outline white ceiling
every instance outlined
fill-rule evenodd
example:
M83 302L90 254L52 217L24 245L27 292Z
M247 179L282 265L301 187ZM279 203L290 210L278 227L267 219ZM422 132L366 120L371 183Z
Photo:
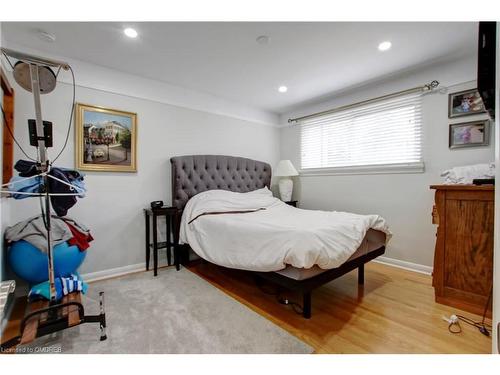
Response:
M277 22L265 23L184 23L161 22L157 23L117 23L113 22L95 23L29 23L2 23L3 34L6 40L45 52L89 62L144 77L199 91L276 113L282 113L302 103L402 70L414 68L431 61L476 53L477 23L430 23L426 22L388 23L281 23ZM126 26L133 26L140 34L135 40L124 37L122 30ZM56 36L56 41L52 43L41 40L37 33L38 28ZM383 53L378 51L377 46L383 40L392 41L392 49ZM268 35L271 41L265 46L255 42L258 35ZM289 89L286 94L279 93L276 88L285 84Z

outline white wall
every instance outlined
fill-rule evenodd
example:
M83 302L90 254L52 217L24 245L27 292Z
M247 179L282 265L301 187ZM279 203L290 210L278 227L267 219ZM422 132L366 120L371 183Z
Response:
M142 208L148 206L150 201L161 200L170 204L171 198L170 165L169 158L176 155L197 154L223 154L247 157L275 164L279 156L279 132L278 128L237 119L83 87L77 87L77 102L134 112L138 114L138 173L108 173L88 172L86 179L88 195L69 211L69 215L81 221L91 229L95 240L88 252L87 258L80 271L86 273L143 263L145 258L144 239L144 221ZM53 122L55 146L50 153L53 157L62 145L67 127L71 98L71 85L60 83L54 92L42 97L43 118ZM34 108L31 94L18 88L15 104L15 126L16 136L31 155L35 156L35 149L27 145L27 118L33 118ZM11 224L37 214L39 210L38 199L8 200L11 212L8 219ZM73 130L68 146L61 158L57 162L57 166L74 167ZM24 156L16 148L15 161Z
M417 72L406 73L401 77L395 77L387 81L361 88L316 105L302 108L292 113L288 113L282 116L283 125L288 118L356 102L427 83L435 79L448 88L447 92L425 95L423 101L423 154L425 165L425 173L405 174L354 175L332 176L302 176L297 178L295 196L302 208L342 210L365 214L376 213L386 217L394 234L386 253L386 257L432 267L434 250L436 228L431 223L431 214L433 203L433 191L429 190L429 185L443 182L439 175L444 170L454 166L494 161L493 133L491 136L491 146L487 147L452 150L448 149L448 123L453 122L471 121L486 115L473 116L451 121L447 117L448 92L454 92L469 88L475 87L476 67L475 58L471 57L458 61L442 63ZM298 168L300 165L300 126L287 126L281 130L281 158L290 159Z

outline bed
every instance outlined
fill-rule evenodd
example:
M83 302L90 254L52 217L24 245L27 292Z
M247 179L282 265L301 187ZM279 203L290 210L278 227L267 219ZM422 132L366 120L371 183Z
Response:
M172 176L172 203L179 211L174 233L176 240L188 246L203 259L224 267L249 270L259 277L291 290L298 291L303 295L303 316L310 319L312 290L358 268L358 284L364 284L364 264L385 253L385 245L390 233L384 220L376 215L359 215L332 212L304 210L289 206L273 197L269 190L271 181L271 167L267 163L239 157L216 155L190 155L171 158ZM304 227L303 222L308 222L307 230L300 230ZM324 235L335 232L335 236ZM175 257L179 263L179 254Z

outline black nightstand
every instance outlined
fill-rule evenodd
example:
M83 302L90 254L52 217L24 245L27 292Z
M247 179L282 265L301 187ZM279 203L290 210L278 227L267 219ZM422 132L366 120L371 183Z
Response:
M294 207L297 207L298 201L296 200L292 201L286 201L285 203Z
M174 253L174 263L177 270L179 270L178 241L178 235L179 231L178 224L179 223L178 216L180 212L177 208L171 207L163 207L154 209L150 208L144 209L145 221L145 234L146 256L146 270L149 270L150 256L151 247L153 248L154 276L157 276L158 262L158 249L167 248L167 259L168 265L171 265L171 250L173 247ZM166 242L158 242L158 237L157 218L160 216L165 216L166 224ZM153 220L153 243L150 242L150 216ZM173 234L173 242L171 240Z

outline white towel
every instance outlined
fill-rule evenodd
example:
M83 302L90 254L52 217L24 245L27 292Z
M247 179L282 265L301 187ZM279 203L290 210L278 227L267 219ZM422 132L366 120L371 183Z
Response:
M441 177L445 177L445 184L471 184L473 181L473 179L477 179L482 178L482 179L493 178L495 177L495 165L492 161L491 163L478 164L474 165L466 166L455 167L451 169L445 171L441 173Z

